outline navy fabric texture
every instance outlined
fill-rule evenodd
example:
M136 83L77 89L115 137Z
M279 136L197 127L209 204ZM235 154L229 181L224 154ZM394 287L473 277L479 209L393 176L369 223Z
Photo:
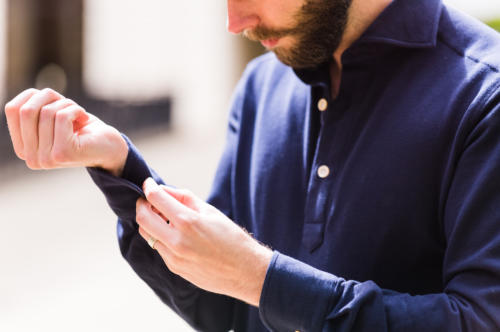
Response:
M227 141L208 201L275 250L266 278L258 309L233 299L203 291L167 270L161 259L138 234L135 219L135 200L142 195L141 184L149 175L161 180L147 165L131 142L123 178L117 178L99 169L88 170L119 218L118 233L122 254L141 278L157 293L162 300L197 329L207 331L429 331L500 331L500 35L473 19L434 0L395 0L342 57L342 80L338 96L331 98L327 64L309 70L295 70L280 63L271 52L249 63L236 89L230 114ZM318 177L319 166L327 166L330 172L326 177ZM327 110L320 112L317 105L323 97L327 102Z

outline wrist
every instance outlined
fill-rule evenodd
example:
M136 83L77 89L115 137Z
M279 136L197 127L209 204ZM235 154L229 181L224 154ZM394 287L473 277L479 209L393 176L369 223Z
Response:
M242 259L242 267L240 271L239 284L239 294L238 298L254 306L258 307L268 268L272 258L273 254L272 250L258 243L255 239L251 238L251 242L250 249L246 259Z
M107 159L100 163L97 167L101 168L115 176L119 177L122 175L126 162L128 156L129 148L125 140L120 133L116 130L113 134L109 139L109 151L110 153L106 155Z

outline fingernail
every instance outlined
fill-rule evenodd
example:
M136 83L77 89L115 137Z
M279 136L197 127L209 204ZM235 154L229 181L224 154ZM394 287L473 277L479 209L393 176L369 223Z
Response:
M145 189L145 187L150 186L157 186L157 184L153 178L150 177L146 179L143 185L143 189Z

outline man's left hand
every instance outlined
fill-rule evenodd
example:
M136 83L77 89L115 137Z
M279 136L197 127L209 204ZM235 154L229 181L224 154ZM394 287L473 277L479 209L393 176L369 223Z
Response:
M169 270L201 288L211 292L227 295L241 300L258 307L266 272L272 256L272 251L259 243L221 212L186 190L176 189L157 185L153 179L149 178L144 183L143 188L147 199L140 198L136 205L136 219L139 225L139 232L144 239L149 242L156 240L154 247L162 257Z

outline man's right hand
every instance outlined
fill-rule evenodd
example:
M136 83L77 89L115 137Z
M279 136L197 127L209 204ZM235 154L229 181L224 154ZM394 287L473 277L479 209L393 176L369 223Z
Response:
M121 175L128 153L128 147L124 139L118 131L87 112L80 106L71 100L50 89L37 90L30 89L21 93L6 105L5 109L9 130L16 155L25 162L30 169L49 169L67 167L100 167L117 176Z

